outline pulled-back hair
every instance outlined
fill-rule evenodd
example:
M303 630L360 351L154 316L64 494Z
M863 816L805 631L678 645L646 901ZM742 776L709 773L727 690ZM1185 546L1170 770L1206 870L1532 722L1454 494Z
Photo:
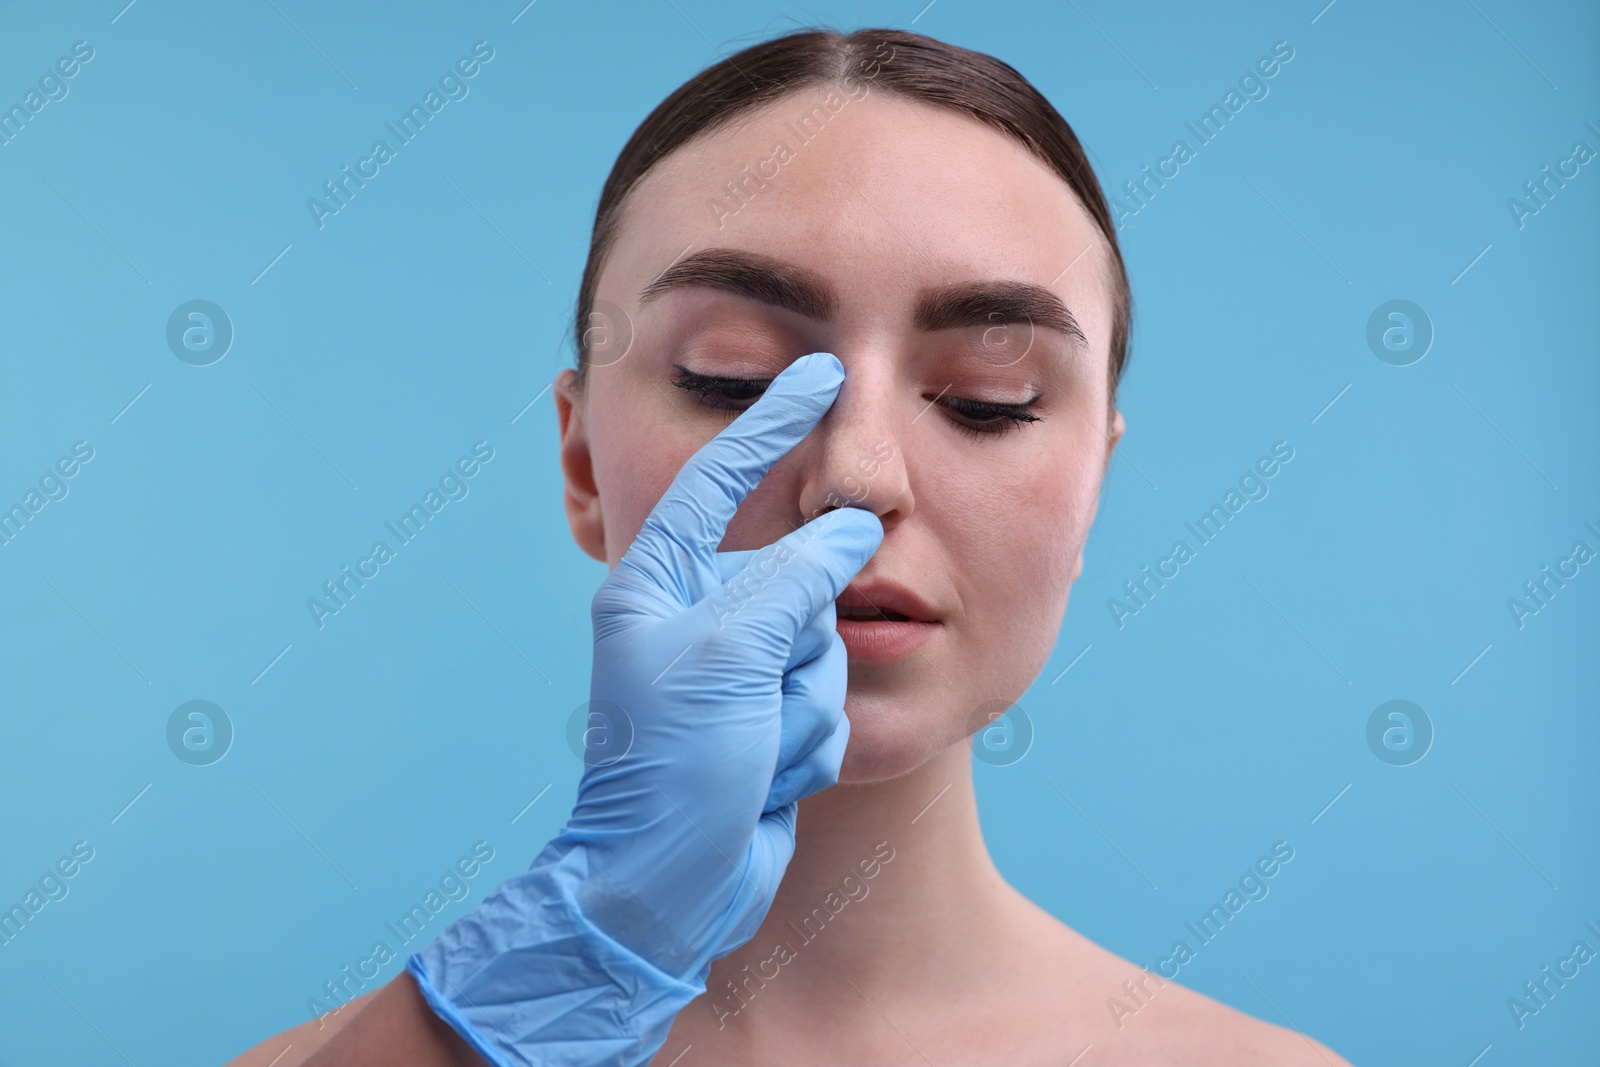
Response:
M743 113L809 85L852 84L869 68L875 89L970 116L1014 138L1064 180L1098 227L1110 249L1113 315L1109 357L1109 393L1113 398L1128 356L1132 309L1131 292L1110 209L1075 133L1053 105L1013 67L991 56L908 31L870 27L847 34L827 29L805 29L750 46L699 72L663 100L636 129L619 154L602 189L576 308L575 333L580 385L590 364L586 341L599 276L617 236L628 195L657 162L696 137L716 130Z

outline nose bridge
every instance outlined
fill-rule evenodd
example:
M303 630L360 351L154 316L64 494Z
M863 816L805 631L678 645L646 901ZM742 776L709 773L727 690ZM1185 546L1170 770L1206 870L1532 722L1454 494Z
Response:
M836 507L859 506L877 514L887 530L910 514L913 503L902 446L904 398L897 395L887 367L874 370L850 370L832 406L813 432L816 439L804 481L800 503L806 521Z

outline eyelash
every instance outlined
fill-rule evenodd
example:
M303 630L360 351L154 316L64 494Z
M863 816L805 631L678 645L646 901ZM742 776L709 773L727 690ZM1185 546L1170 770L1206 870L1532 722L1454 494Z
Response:
M964 417L982 417L983 421L976 424L964 422L959 418L953 420L956 427L975 438L984 436L1001 434L1014 429L1020 429L1024 424L1041 421L1042 417L1031 413L1030 408L1043 396L1040 394L1021 404L999 404L963 398L946 397L946 409L956 415Z
M1029 410L1044 394L1040 394L1021 404L995 403L959 397L944 397L941 405L952 417L952 422L957 428L975 438L998 435L1043 419ZM675 364L679 375L672 384L696 395L703 406L736 414L745 409L727 401L755 400L772 380L702 375ZM748 395L723 396L719 402L712 394L748 393ZM940 397L928 398L938 403Z

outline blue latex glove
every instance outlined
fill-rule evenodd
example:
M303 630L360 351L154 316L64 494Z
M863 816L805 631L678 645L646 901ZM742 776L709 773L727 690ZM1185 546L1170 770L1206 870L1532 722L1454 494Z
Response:
M751 939L765 916L793 852L797 800L836 782L850 728L843 714L848 656L835 628L834 600L877 549L884 532L874 513L849 506L829 511L761 550L716 552L736 507L776 461L809 433L833 402L845 373L834 355L816 352L784 368L758 400L685 464L593 599L594 650L590 708L610 718L616 754L588 760L569 822L526 872L510 879L406 963L430 1006L491 1063L552 1065L645 1064L662 1044L675 1014L703 991L711 963Z

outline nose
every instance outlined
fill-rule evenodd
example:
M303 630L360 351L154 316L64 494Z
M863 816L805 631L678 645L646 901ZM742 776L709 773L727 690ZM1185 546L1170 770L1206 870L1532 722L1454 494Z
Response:
M807 439L799 505L805 522L837 507L859 507L877 514L886 534L911 514L914 504L906 460L901 447L904 397L896 396L887 368L862 367L859 360L854 368L848 362L846 375L833 404Z

